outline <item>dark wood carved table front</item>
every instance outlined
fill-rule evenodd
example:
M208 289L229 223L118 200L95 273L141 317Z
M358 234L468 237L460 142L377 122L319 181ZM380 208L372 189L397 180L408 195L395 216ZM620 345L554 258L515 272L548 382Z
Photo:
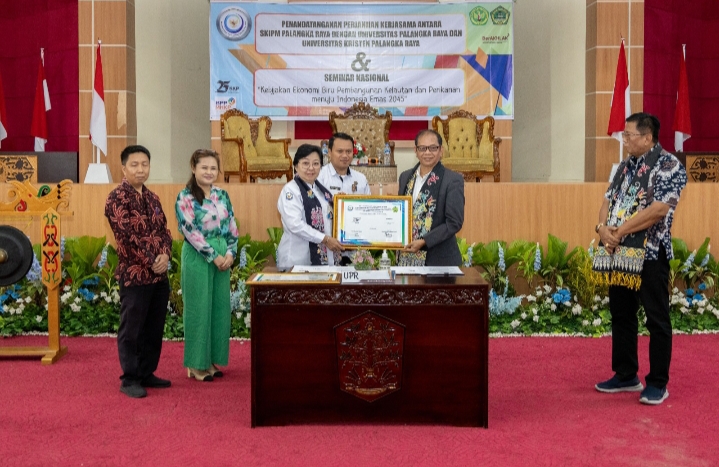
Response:
M329 285L313 284L251 285L252 375L252 426L328 423L446 424L460 426L487 426L488 400L488 286L475 269L464 269L464 276L398 276L394 284Z

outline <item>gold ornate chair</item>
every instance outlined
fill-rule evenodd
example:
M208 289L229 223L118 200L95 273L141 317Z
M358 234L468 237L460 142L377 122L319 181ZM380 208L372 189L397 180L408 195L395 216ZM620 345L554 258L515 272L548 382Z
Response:
M371 158L378 158L381 165L386 142L390 144L390 165L394 165L394 154L395 142L389 140L389 131L393 117L389 111L380 116L375 108L363 102L355 103L341 115L333 111L329 114L329 122L333 133L341 132L348 134L365 147L367 156Z
M480 119L471 113L460 109L450 114L444 119L439 116L435 116L432 121L433 129L443 136L444 155L442 161L445 166L457 172L462 173L466 181L480 181L484 175L493 175L495 182L500 182L499 146L501 139L493 134L495 119L490 116Z
M290 138L273 139L269 136L273 120L265 116L253 120L237 109L230 109L221 116L221 150L222 166L225 182L229 182L229 177L233 175L239 176L241 182L255 182L256 178L273 179L285 175L288 182L293 176L292 160L288 151Z

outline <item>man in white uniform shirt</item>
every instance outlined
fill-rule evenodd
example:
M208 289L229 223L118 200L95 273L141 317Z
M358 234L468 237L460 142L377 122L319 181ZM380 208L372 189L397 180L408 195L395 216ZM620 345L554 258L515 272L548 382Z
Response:
M330 162L322 168L317 180L331 192L333 196L337 194L364 195L371 194L365 175L355 170L350 170L349 166L352 161L354 153L354 140L350 135L343 133L336 133L329 139L328 154Z

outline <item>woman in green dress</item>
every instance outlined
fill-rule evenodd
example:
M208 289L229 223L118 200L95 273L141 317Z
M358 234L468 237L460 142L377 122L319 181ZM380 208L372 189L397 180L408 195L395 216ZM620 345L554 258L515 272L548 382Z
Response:
M184 310L183 314L185 339L184 354L184 364L188 372L188 377L203 381L212 381L214 377L223 376L217 366L227 365L229 354L230 320L230 269L237 254L238 231L228 193L213 185L219 175L219 155L212 150L196 150L190 160L192 175L185 188L179 193L176 203L176 213L179 229L185 239L182 249L182 261L181 282Z

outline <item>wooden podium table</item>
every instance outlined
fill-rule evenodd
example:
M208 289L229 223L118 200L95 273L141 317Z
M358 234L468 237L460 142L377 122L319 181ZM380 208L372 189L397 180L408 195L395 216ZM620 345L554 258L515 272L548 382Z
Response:
M393 284L288 284L251 286L252 374L251 404L252 426L328 423L446 424L460 426L488 426L488 285L474 268L464 270L465 276L398 276Z

